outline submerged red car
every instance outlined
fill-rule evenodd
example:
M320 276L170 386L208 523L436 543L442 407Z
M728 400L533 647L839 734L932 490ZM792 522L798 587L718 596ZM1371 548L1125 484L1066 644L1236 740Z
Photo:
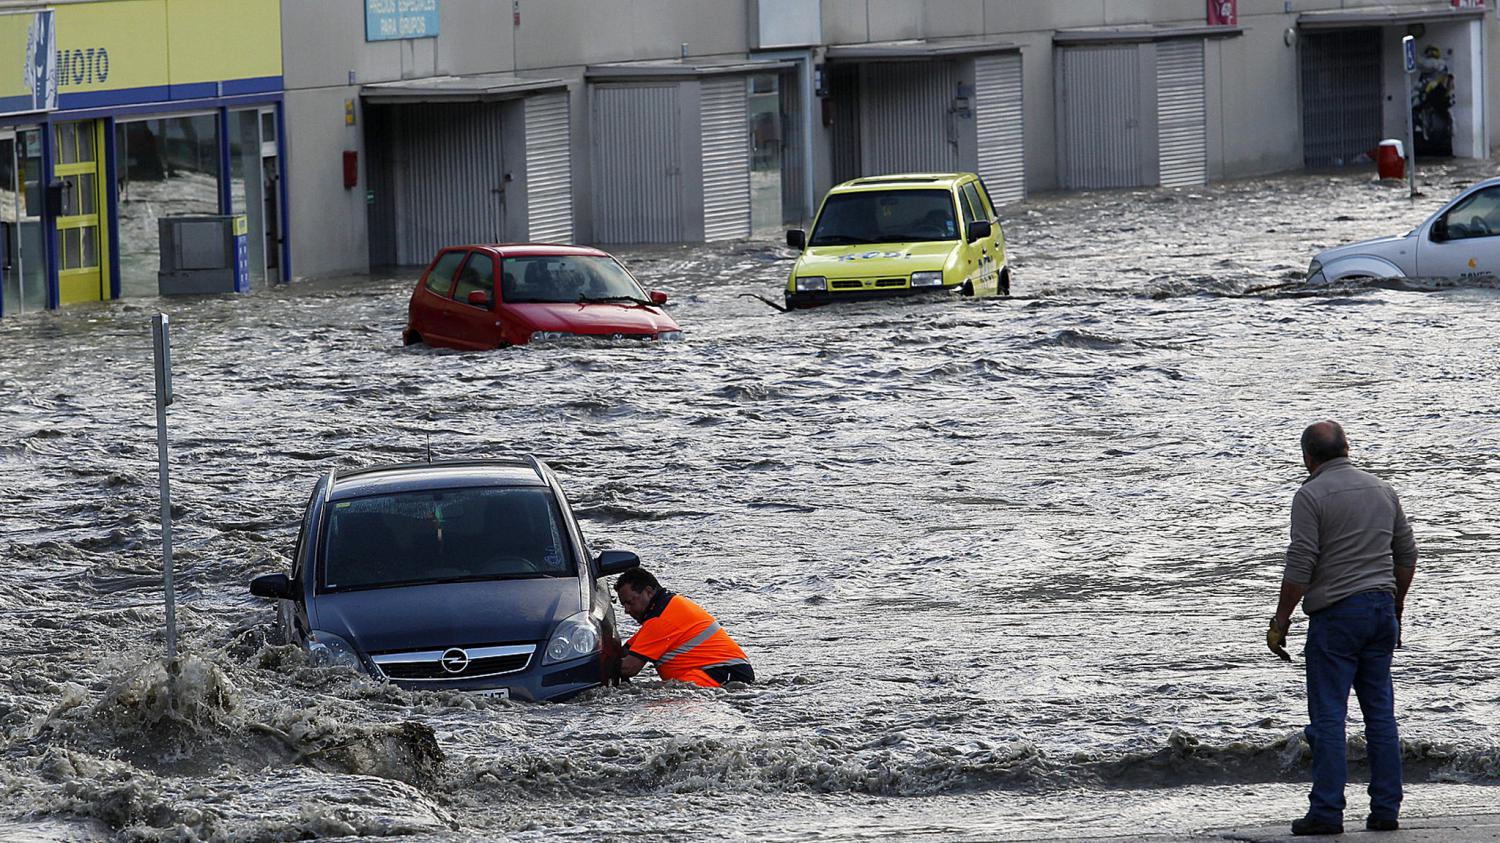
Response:
M662 341L681 339L681 328L661 307L668 301L665 292L647 291L621 263L606 252L587 247L540 244L454 246L442 250L424 272L410 298L408 326L403 333L404 343L463 349L489 349L578 336L619 340Z

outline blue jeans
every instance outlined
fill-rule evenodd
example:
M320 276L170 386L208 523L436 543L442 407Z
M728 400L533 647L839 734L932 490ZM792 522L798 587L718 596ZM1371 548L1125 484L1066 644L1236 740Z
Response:
M1309 818L1340 824L1345 805L1344 790L1347 774L1345 729L1349 691L1355 691L1364 719L1371 779L1368 790L1372 817L1396 819L1402 799L1401 752L1394 712L1391 665L1398 634L1393 594L1374 590L1353 595L1311 615L1304 652L1310 724L1305 731L1313 755Z

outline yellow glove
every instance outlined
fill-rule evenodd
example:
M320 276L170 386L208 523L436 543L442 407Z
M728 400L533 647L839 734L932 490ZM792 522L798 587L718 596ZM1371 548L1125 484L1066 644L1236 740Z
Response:
M1273 616L1266 634L1266 643L1271 652L1278 656L1284 661L1290 661L1291 657L1285 648L1287 629L1289 625L1283 626Z

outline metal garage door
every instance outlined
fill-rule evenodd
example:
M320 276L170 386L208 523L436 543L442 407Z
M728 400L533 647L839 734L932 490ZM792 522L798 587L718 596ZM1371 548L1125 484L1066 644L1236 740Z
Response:
M529 97L525 103L526 181L527 199L527 239L533 242L571 242L573 234L572 192L570 145L569 104L566 92Z
M1341 166L1377 146L1381 137L1381 67L1379 30L1371 28L1305 35L1299 40L1305 165L1311 167Z
M1024 118L1021 56L1017 53L975 58L975 94L974 103L977 139L977 168L995 204L1017 201L1025 197L1024 154Z
M711 241L749 237L751 229L750 178L750 157L747 109L747 81L745 77L735 75L702 80L700 91L700 110L704 219L704 240Z
M1058 80L1057 85L1059 137L1062 185L1068 190L1141 186L1144 182L1139 59L1137 44L1068 47L1057 51Z
M1179 40L1157 44L1156 59L1159 184L1163 186L1180 186L1203 185L1207 181L1206 124L1204 85L1204 42L1200 40Z
M384 152L391 162L391 187L395 193L394 224L397 263L408 265L426 264L440 248L455 243L500 242L503 238L503 169L501 155L501 113L499 104L466 103L462 104L419 104L400 107L388 138L392 147Z
M957 70L952 62L879 62L862 65L860 83L862 174L869 175L909 172L951 172L959 169L957 130L949 110L957 88Z
M593 202L596 240L603 243L681 242L685 239L681 215L682 173L678 126L679 87L677 83L637 85L599 84L592 89Z

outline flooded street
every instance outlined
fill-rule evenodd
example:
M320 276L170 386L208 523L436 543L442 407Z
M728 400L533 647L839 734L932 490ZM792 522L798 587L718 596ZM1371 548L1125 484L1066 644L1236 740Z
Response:
M878 301L783 314L739 293L779 297L792 255L776 242L618 251L647 286L668 291L687 339L653 348L538 346L467 355L400 345L413 276L295 284L239 297L114 302L0 321L0 601L0 839L256 840L405 835L422 840L978 840L1178 831L1289 820L1307 808L1301 656L1288 667L1265 651L1293 494L1304 475L1296 439L1305 424L1328 415L1345 423L1356 463L1393 482L1412 521L1421 555L1395 671L1411 816L1500 807L1500 571L1497 560L1500 291L1487 284L1305 290L1297 282L1317 249L1408 230L1494 163L1423 168L1423 198L1360 174L1289 176L1187 189L1037 197L1002 211L1015 276L1012 299ZM761 682L732 692L638 682L553 706L401 690L317 666L274 640L273 607L246 592L252 575L286 570L303 504L328 468L437 459L534 452L556 468L594 547L631 547L663 582L712 611L749 654ZM172 315L176 400L170 411L182 671L165 674L149 317L161 307ZM1364 815L1363 784L1349 786L1349 817ZM1299 652L1307 624L1299 611L1290 642Z

